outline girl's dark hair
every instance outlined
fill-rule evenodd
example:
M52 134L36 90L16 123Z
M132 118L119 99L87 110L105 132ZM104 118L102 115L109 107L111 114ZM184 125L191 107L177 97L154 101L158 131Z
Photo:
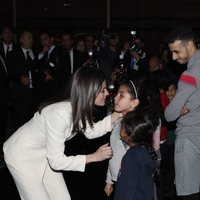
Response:
M55 99L48 102L42 104L39 108L39 112L41 113L42 109L47 106L53 104L57 102L66 101L70 101L72 106L72 116L73 126L72 133L81 133L85 132L86 128L86 119L92 129L93 125L93 119L92 117L93 109L96 97L100 91L102 84L106 79L105 74L99 69L95 67L80 67L75 73L72 78L70 82L69 87L64 91L62 95L61 95Z
M153 126L155 130L159 125L160 121L159 119L163 120L164 116L163 111L161 103L160 98L159 88L157 86L153 81L148 78L146 74L142 74L130 71L127 77L127 80L120 84L122 85L126 85L129 93L133 99L136 98L135 90L136 89L137 95L138 101L139 99L139 105L134 109L136 110L140 110L141 112L145 112L150 118L152 122ZM134 84L135 88L133 87L132 83Z
M141 84L144 78L145 77L138 72L134 70L130 70L127 75L125 80L119 84L121 85L119 86L124 85L128 88L129 95L130 94L133 100L134 99L137 97L140 101L141 95L143 95L143 89L142 84Z
M153 130L153 125L148 115L143 112L136 110L135 110L127 113L123 118L121 123L122 127L123 128L124 128L126 132L131 138L134 143L139 146L143 146L147 147L152 146L152 137L154 129Z
M162 120L164 119L164 115L161 103L160 96L159 88L157 86L152 80L146 79L148 80L143 81L142 85L143 87L143 95L141 95L140 99L140 103L138 107L135 109L142 111L146 113L151 120L155 131L158 126L159 126L160 120Z
M148 115L144 112L139 110L135 110L127 113L123 118L121 122L121 126L126 132L128 136L130 136L131 139L133 143L137 146L144 146L148 152L150 156L155 163L156 164L156 168L153 175L154 179L158 178L157 177L157 173L159 170L158 159L157 155L152 146L152 143L153 133L155 130L154 126L151 119L149 115Z
M106 79L106 77L104 73L99 69L94 67L82 67L76 71L71 81L71 88L70 97L72 108L72 115L73 127L72 132L84 132L86 129L86 119L89 124L91 128L93 126L92 113L95 100L96 97L100 91L102 84Z
M141 86L139 82L136 80L130 80L132 79L124 81L119 85L124 85L128 88L128 92L130 95L132 99L139 98L141 87L139 86Z

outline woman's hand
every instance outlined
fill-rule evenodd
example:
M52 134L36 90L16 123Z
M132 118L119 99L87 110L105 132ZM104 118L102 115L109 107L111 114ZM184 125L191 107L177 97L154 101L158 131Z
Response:
M114 124L117 119L122 118L122 113L117 112L113 112L111 116L111 124Z
M86 155L86 164L93 162L96 162L105 160L111 158L113 154L112 155L112 150L108 143L106 144L105 144L97 149L97 151L92 154Z
M113 191L113 184L109 183L106 183L104 190L108 197L109 196L110 196Z

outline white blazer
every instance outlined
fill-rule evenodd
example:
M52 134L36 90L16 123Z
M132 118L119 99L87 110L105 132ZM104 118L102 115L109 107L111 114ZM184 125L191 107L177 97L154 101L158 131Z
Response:
M85 171L86 157L85 155L69 156L64 155L65 141L70 139L74 136L71 132L73 123L72 122L72 110L71 103L66 101L67 102L61 102L50 105L44 108L41 113L36 112L33 118L21 127L5 142L3 147L5 159L8 165L26 176L39 180L42 180L45 170L48 162L53 170L62 170ZM90 127L88 123L85 133L86 137L91 139L94 138L99 137L112 130L111 121L111 116L107 116L101 121L95 123L92 129Z

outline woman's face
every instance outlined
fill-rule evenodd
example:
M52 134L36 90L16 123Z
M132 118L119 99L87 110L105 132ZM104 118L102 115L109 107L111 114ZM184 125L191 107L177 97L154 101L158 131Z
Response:
M99 92L96 97L95 101L95 105L100 106L104 106L105 104L106 97L107 97L109 93L108 92L106 87L106 83L105 80L102 84L102 85Z
M119 88L118 92L115 98L115 111L118 112L122 112L124 116L127 112L134 110L137 105L139 104L139 100L138 99L134 99L132 98L130 93L128 91L128 87L125 85L121 85Z

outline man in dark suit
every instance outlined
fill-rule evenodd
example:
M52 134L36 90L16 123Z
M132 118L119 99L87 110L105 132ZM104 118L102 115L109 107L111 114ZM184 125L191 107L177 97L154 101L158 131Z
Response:
M0 103L0 160L0 169L2 166L3 162L2 158L3 152L3 144L5 140L6 136L6 132L7 112L8 106L7 104L9 95L9 84L7 71L5 63L1 55L0 56L0 90L1 94Z
M79 67L81 67L86 59L84 55L84 54L73 48L74 41L73 36L72 34L68 33L63 33L61 37L60 56L60 62L64 77L64 81L66 84L69 80L71 76Z
M38 55L39 64L41 77L40 87L40 91L41 101L54 98L58 95L63 81L63 77L60 65L60 60L59 55L58 48L54 43L54 37L51 33L47 32L44 32L40 34L40 41L42 48L39 54Z
M16 44L13 42L14 36L14 32L12 28L13 27L8 26L4 26L1 31L1 35L0 52L1 58L2 58L5 65L5 67L7 78L9 82L9 86L10 88L11 76L12 71L11 67L13 52L14 52L16 48ZM9 101L11 100L10 98Z
M37 105L38 101L37 100L38 74L37 59L35 54L32 48L33 42L33 37L31 32L27 31L23 31L20 36L20 41L21 47L17 48L13 55L12 62L12 83L13 105L14 117L15 115L16 128L22 125L30 119L36 110Z
M7 117L10 110L11 104L11 93L10 88L11 84L10 69L10 65L12 58L12 54L15 49L16 49L16 45L13 43L14 33L12 27L8 26L4 26L1 30L1 34L0 53L0 89L1 93L0 104L0 168L3 168L4 163L3 158L3 154L2 150L3 142L5 141L7 133L8 123L8 117Z
M146 51L145 50L145 44L143 39L142 36L138 35L136 35L132 38L131 42L131 46L129 52L128 50L124 56L124 65L129 69L139 71L146 73L148 70L148 63L149 57Z
M6 26L2 28L1 33L1 40L2 42L0 44L0 54L2 57L5 63L8 59L10 54L16 47L16 46L13 41L14 37L14 32L12 28L13 27L7 26Z

